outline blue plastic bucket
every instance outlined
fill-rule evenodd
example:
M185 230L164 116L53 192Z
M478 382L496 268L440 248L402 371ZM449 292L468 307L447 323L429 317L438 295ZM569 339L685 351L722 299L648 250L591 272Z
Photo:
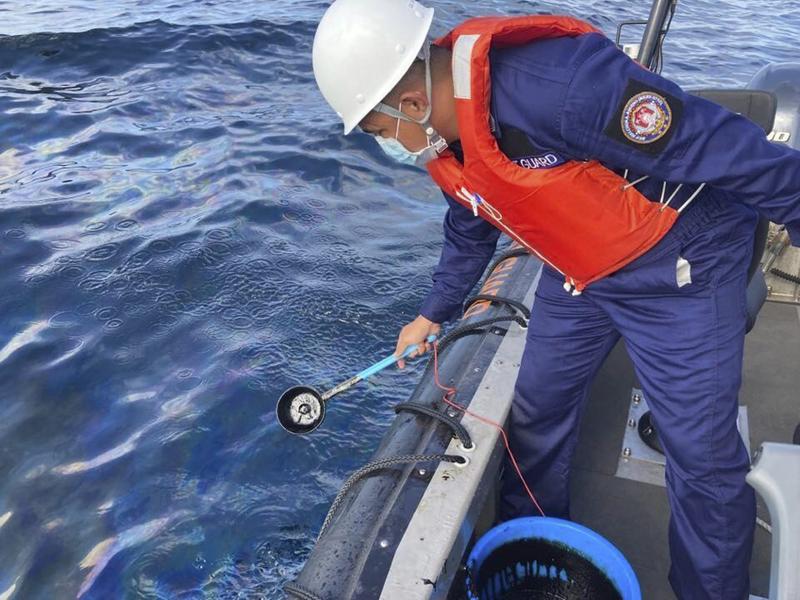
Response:
M586 527L566 520L544 517L523 517L500 524L489 531L475 544L467 562L467 588L469 600L495 600L561 597L569 599L583 598L641 600L640 586L632 568L620 551L606 539Z

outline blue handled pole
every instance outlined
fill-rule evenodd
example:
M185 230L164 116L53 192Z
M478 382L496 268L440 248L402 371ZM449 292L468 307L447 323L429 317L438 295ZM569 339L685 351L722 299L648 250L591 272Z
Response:
M326 401L335 395L348 389L359 382L368 378L396 362L398 357L392 354L371 366L363 370L348 380L321 394L322 401ZM417 344L410 344L403 352L399 358L406 358L417 348ZM436 335L431 335L426 338L426 342L433 343L436 339Z
M361 380L363 380L377 373L387 367L395 363L399 359L395 355L391 355L358 373L355 377ZM417 348L417 344L410 344L401 355L400 358L406 358ZM425 342L431 343L436 340L436 335L429 335Z

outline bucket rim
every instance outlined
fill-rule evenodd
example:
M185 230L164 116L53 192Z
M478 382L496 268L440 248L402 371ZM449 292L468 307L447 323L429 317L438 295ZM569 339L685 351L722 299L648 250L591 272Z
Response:
M629 562L618 548L603 536L583 525L570 521L553 517L529 517L516 518L497 525L484 534L477 542L470 553L467 563L468 574L475 572L475 566L483 563L490 553L503 544L524 539L540 539L550 542L557 542L572 548L600 569L617 589L624 600L641 600L641 591L638 580ZM473 598L472 592L468 590L468 594Z

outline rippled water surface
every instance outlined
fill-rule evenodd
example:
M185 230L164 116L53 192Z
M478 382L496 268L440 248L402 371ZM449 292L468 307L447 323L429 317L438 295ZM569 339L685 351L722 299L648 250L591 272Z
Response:
M391 404L406 397L416 383L415 372L385 372L372 383L336 399L322 430L307 438L288 438L273 419L276 397L289 385L302 382L324 387L355 372L390 351L399 327L415 315L438 254L443 205L422 172L393 165L366 136L341 137L340 127L316 91L310 65L312 34L327 2L304 0L144 1L0 2L0 599L135 598L280 598L279 588L302 564L329 504L347 474L366 460L392 418ZM665 74L686 85L742 85L766 62L796 60L797 1L769 0L756 4L742 0L681 4L667 44ZM571 0L552 2L437 1L437 33L471 13L566 12L589 19L612 35L616 21L646 16L649 2Z

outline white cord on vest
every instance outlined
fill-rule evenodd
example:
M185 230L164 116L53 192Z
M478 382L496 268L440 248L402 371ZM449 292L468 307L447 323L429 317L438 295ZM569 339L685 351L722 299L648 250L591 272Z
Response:
M677 211L679 213L681 213L695 198L702 190L706 185L705 181L699 186Z
M706 185L705 181L704 183L700 184L690 196L677 210L679 214L696 198ZM661 210L663 211L672 201L683 186L683 184L679 184L662 206ZM662 189L662 200L663 202L663 197L665 186ZM667 184L664 181L664 186Z
M673 192L662 206L661 210L663 211L663 210L667 208L676 195L680 190L682 188L683 184L679 184Z
M626 184L622 186L623 191L624 190L634 186L649 178L649 175L645 175L632 182Z

